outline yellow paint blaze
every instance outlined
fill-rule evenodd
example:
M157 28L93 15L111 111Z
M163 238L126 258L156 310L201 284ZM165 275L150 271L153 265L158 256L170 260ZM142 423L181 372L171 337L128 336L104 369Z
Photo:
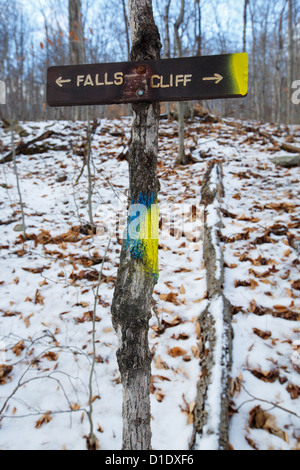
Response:
M152 273L153 275L158 276L158 259L159 217L159 208L157 204L153 204L144 214L140 221L140 229L139 240L143 248L141 254L147 271Z
M235 86L234 93L239 94L243 96L246 96L248 92L248 73L249 61L247 53L241 53L237 54L233 54L231 58L231 72L234 80Z

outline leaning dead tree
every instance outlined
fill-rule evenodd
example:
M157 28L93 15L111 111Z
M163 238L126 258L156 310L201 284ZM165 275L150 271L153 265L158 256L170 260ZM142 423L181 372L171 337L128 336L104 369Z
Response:
M148 342L148 332L153 290L158 278L158 220L157 197L159 189L159 183L157 175L158 133L160 110L159 104L141 103L132 105L134 116L131 147L129 153L129 210L127 236L123 243L112 309L113 323L119 337L119 347L117 355L123 389L123 450L151 450L150 399L151 358ZM129 18L132 46L131 61L142 61L150 59L159 59L161 46L159 33L154 21L151 0L129 0Z
M228 410L230 398L230 377L232 353L231 307L223 292L224 274L223 254L219 235L222 225L219 208L221 198L224 197L222 181L222 167L218 164L212 163L209 168L204 178L202 189L202 203L204 207L205 218L204 229L204 244L203 248L207 277L208 305L206 309L199 318L199 342L201 369L202 371L197 388L196 406L194 412L194 430L191 447L197 450L228 450Z

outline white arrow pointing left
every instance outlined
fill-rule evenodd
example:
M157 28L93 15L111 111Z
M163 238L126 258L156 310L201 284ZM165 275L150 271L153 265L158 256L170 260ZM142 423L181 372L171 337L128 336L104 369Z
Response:
M65 83L67 83L71 82L71 79L63 80L62 77L60 77L56 80L56 84L61 87L63 87L64 82Z

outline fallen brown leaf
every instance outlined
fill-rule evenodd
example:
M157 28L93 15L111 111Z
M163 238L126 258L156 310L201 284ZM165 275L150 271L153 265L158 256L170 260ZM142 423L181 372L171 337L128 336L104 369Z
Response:
M23 350L25 349L24 342L23 340L19 341L12 349L13 352L16 356L20 356L21 355Z
M42 358L46 359L51 362L53 362L57 361L59 356L58 355L57 353L50 351L49 351L43 355Z
M177 357L181 356L185 356L187 353L188 352L179 347L175 347L173 348L168 350L168 354L174 358Z
M89 312L85 312L82 317L76 317L75 319L76 323L79 323L92 322L94 317L94 312L92 311L87 311ZM95 322L100 322L101 320L102 319L97 316L95 316Z
M8 377L11 372L12 372L13 368L12 366L0 365L0 385L3 385L7 383Z
M168 365L164 362L160 356L157 356L156 360L155 361L155 367L160 370L160 369L164 369L165 370L169 369Z
M298 399L298 398L300 394L300 387L295 385L291 383L289 383L286 389L291 396L292 401L293 400Z
M184 285L181 285L180 290L180 294L182 294L182 295L186 293L186 289L185 289Z
M292 284L293 289L298 290L300 290L300 279L293 281Z
M266 371L262 371L258 369L254 369L249 371L257 378L265 382L274 383L278 378L279 380L279 370Z
M37 429L41 428L42 425L47 424L52 421L53 418L50 416L51 412L50 411L45 414L44 415L41 419L36 422L35 428Z
M163 301L172 303L176 305L180 305L180 303L178 299L177 300L178 293L171 292L168 294L161 294L159 295L160 299L161 300Z
M44 298L41 294L39 290L37 289L36 291L34 303L37 304L44 305Z
M161 403L163 400L165 396L166 395L160 392L157 392L156 394L156 398L159 403Z
M253 328L253 331L256 335L265 340L270 338L272 334L270 331L262 331L256 328Z
M163 318L161 322L162 324L165 328L171 328L176 326L184 322L182 320L179 316L175 316L170 320L168 321L164 319Z

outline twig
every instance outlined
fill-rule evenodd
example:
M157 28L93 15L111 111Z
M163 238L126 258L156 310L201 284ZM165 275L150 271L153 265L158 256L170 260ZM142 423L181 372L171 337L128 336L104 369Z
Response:
M95 368L96 358L96 344L95 340L96 326L96 314L98 302L99 291L101 283L104 265L111 242L111 238L110 238L107 245L105 253L103 257L102 265L99 274L98 282L94 296L93 322L92 335L93 355L92 364L90 372L89 383L89 399L88 403L89 407L89 411L87 413L90 425L89 444L90 448L95 448L96 442L96 438L94 433L93 416L92 418L93 410L93 386L92 382Z
M87 160L88 182L88 207L89 219L91 227L94 227L93 214L92 202L93 190L92 182L91 165L91 138L92 140L90 121L89 112L87 108L88 119L87 136L88 143L87 141Z
M16 154L14 140L14 136L13 123L11 126L11 138L12 152L13 160L14 170L16 177L17 188L19 196L19 200L21 209L22 221L22 225L23 237L25 241L27 239L26 232L25 218L24 211L24 207L20 185L18 172L17 167L16 158Z
M278 408L300 419L300 416L296 413L277 404L264 399L259 398L253 395L241 384L241 386L243 389L253 400L249 400L241 404L237 410L238 410L245 404L251 401L255 401L256 400L261 402L266 403L273 406L273 407Z

